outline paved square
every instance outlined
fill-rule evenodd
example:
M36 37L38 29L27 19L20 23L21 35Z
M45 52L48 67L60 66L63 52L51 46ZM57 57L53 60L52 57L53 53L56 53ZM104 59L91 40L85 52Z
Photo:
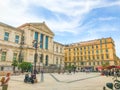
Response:
M112 82L112 77L101 76L100 73L83 73L79 72L81 73L69 74L59 74L55 73L50 74L48 73L44 74L44 82L40 82L40 74L37 75L38 83L32 84L28 83L24 83L23 81L24 79L24 75L15 76L11 76L11 81L10 79L8 90L103 90L103 86L107 83L105 82ZM1 90L1 87L0 89Z

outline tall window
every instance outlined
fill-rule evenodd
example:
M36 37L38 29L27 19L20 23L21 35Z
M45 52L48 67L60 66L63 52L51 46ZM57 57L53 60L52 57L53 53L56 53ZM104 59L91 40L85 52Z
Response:
M13 56L13 60L17 60L17 53L14 53Z
M106 53L108 53L108 49L106 49Z
M7 41L8 41L9 37L9 33L7 32L5 32L4 36L4 40Z
M58 66L58 58L56 56L56 63Z
M15 43L19 43L19 36L17 34L15 37Z
M34 36L34 40L38 40L38 32L35 32Z
M62 53L62 46L60 49L60 53Z
M56 46L56 51L58 54L58 46Z
M40 35L40 48L43 48L43 36L45 35L41 34Z
M48 49L48 36L46 36L45 47L45 49Z
M48 66L48 55L46 55L46 60L45 65Z
M6 52L2 52L1 61L5 61L6 59Z
M107 54L106 53L106 58L109 59L109 55Z

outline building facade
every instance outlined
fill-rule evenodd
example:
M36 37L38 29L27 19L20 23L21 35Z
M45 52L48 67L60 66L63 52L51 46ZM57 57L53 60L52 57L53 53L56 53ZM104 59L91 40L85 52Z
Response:
M36 62L37 70L39 70L39 68L44 66L45 67L50 66L48 65L53 64L53 41L54 33L49 29L45 23L45 22L41 23L28 23L24 24L19 27L18 28L24 31L24 56L25 54L24 59L25 61L33 63L34 66L34 60L36 56L34 56L36 52L37 54ZM35 39L37 42L37 47L34 43ZM37 48L37 53L36 51Z
M105 38L93 40L84 42L76 43L68 45L65 46L65 64L66 66L71 65L73 65L82 69L89 68L93 70L96 70L96 68L105 64L111 65L115 65L119 64L117 62L116 56L115 45L113 40L110 36L110 38Z
M54 41L53 50L54 48L54 56L53 57L54 65L57 65L58 68L64 68L64 45L60 43Z
M54 53L53 46L53 40L54 34L48 27L45 23L45 22L41 23L27 23L22 25L17 28L13 27L9 25L3 24L5 23L0 23L0 69L3 70L12 70L12 66L11 65L13 60L18 60L19 62L23 62L23 61L27 62L31 62L33 65L34 67L35 61L35 57L36 59L36 69L39 70L40 70L40 68L44 66L45 67L50 66L48 65L54 64L53 58ZM37 49L36 47L36 43L33 42L36 41L37 41ZM35 53L37 53L37 57L36 58Z
M11 26L7 25L3 23L0 23L0 70L12 70L11 64L13 60L18 60L19 56L20 50L21 37L23 33L23 31L21 31L21 30Z

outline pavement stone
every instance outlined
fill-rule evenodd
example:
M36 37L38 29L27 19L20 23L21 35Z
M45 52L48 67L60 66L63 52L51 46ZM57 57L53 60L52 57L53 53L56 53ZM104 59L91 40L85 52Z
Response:
M38 83L32 84L28 83L24 83L23 81L24 79L24 75L12 76L11 75L11 79L9 83L8 90L103 90L103 85L104 87L107 82L113 82L112 77L100 76L100 73L88 73L88 74L80 72L81 73L78 73L70 75L65 73L66 74L51 73L53 74L45 73L44 76L44 82L40 82L40 74L37 74ZM58 80L60 81L56 81L56 79ZM0 90L2 90L1 87ZM75 82L72 82L73 81Z

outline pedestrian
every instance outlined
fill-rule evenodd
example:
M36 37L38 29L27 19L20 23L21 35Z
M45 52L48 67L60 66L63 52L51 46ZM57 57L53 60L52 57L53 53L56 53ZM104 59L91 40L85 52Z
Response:
M44 74L43 76L44 71L42 69L41 71L41 82L45 81L44 80Z
M1 83L1 85L3 85L5 80L5 77L2 77L0 81Z
M2 86L2 90L7 90L8 86L8 83L10 79L10 73L7 73L3 82L1 86Z

